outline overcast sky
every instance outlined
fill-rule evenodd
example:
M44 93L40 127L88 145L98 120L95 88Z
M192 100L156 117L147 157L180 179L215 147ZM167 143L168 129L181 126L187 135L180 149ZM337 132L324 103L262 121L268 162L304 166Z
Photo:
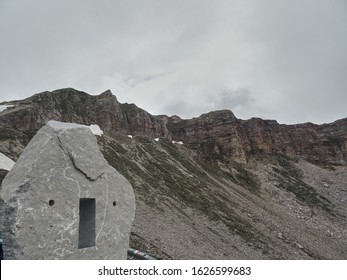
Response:
M134 103L153 114L179 115L185 119L218 109L231 109L238 118L246 119L256 116L289 124L306 122L323 123L347 117L347 0L337 0L150 0L0 0L0 101L25 98L41 91L70 87L95 95L109 89L115 94L120 102Z

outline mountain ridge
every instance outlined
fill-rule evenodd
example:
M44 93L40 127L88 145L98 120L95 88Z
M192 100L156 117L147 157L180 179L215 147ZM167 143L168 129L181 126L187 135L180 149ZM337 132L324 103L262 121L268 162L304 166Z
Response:
M203 141L205 148L215 156L221 153L227 155L233 160L246 163L250 155L255 153L272 154L282 154L289 157L302 156L309 160L322 164L347 164L347 118L341 119L332 123L319 125L308 123L291 125L279 124L274 120L265 120L258 118L252 118L248 120L242 120L235 117L231 110L221 110L209 112L191 119L182 119L178 116L152 115L134 104L120 103L110 90L95 96L70 88L46 92L42 92L20 101L7 102L7 104L18 104L0 113L5 114L17 109L23 112L25 116L19 114L19 118L24 118L27 123L26 130L37 130L51 119L61 121L74 122L88 125L96 123L105 131L115 131L125 134L144 135L150 137L166 137L184 142L192 147L197 143ZM1 119L10 126L18 120L5 117ZM85 106L78 106L82 102Z
M347 145L347 118L329 124L319 125L310 124L282 125L275 121L256 118L245 120L237 119L229 109L203 114L199 117L186 120L176 116L154 116L134 104L120 103L110 90L95 96L69 88L50 92L43 92L23 100L6 102L15 106L0 112L0 152L16 160L37 130L49 120L72 122L88 125L98 124L105 133L97 137L100 148L108 162L130 181L135 191L137 207L131 240L131 246L147 252L158 258L171 259L347 259L347 185L346 149Z

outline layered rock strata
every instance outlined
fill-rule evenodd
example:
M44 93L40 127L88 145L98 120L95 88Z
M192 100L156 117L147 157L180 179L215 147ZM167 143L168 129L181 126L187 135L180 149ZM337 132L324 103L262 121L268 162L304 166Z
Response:
M167 122L167 126L173 138L182 140L186 144L193 148L198 149L209 155L209 159L230 159L242 163L247 163L248 159L254 155L261 156L270 156L283 155L293 158L300 157L316 164L347 165L347 118L335 122L330 124L317 125L310 123L295 125L282 125L273 120L264 120L257 118L253 118L249 120L241 120L236 118L230 110L223 110L209 113L189 120L185 120L174 118L168 118Z
M0 152L14 159L27 144L33 135L49 120L71 122L88 125L96 123L106 132L110 134L118 133L156 138L161 137L181 141L190 147L206 154L209 160L230 160L245 163L254 155L268 156L283 155L293 158L300 157L319 165L347 165L347 118L329 124L317 125L309 123L294 125L287 125L279 124L273 120L265 120L258 118L243 120L237 119L230 110L222 110L204 114L199 117L187 120L175 116L169 117L164 115L154 116L133 104L120 103L114 95L109 90L97 96L92 96L84 92L68 88L54 91L40 93L24 100L6 102L6 109L0 112Z

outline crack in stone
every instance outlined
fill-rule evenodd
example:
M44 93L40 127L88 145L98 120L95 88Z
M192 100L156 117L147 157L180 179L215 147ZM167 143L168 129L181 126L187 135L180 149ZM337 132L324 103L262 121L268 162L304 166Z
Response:
M91 181L95 181L99 178L105 173L103 172L101 172L98 176L94 178L88 175L87 172L86 172L82 169L78 167L76 161L75 163L75 159L71 153L68 154L68 155L73 164L75 168L75 169L84 174L87 179Z
M58 142L59 147L61 148L64 154L68 156L76 170L83 174L89 181L95 181L99 178L105 173L104 171L102 172L96 177L95 178L91 176L81 168L80 168L76 162L74 155L73 157L73 152L68 149L62 142L60 137L59 134L57 134Z

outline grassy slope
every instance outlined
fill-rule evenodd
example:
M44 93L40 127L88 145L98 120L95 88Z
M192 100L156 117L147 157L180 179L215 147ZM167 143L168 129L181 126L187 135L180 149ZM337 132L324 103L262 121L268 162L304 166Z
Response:
M219 220L226 224L231 231L243 237L246 242L263 249L266 239L261 233L248 222L238 215L234 210L236 203L231 203L230 194L224 191L225 188L233 188L237 182L242 185L246 190L250 190L250 196L256 195L257 185L249 172L239 166L234 175L231 169L223 172L217 167L206 164L198 159L192 152L177 144L172 144L168 139L162 139L158 142L144 137L136 137L132 139L118 134L112 138L99 139L104 154L109 163L130 181L134 188L138 200L144 201L148 205L163 211L168 208L180 212L185 216L184 208L189 207L207 216L212 220ZM170 196L170 200L164 199Z
M189 208L208 217L212 221L222 222L232 234L240 236L244 242L265 256L274 258L283 257L279 251L285 249L277 248L273 241L269 238L268 233L242 214L242 210L250 205L258 208L271 216L271 211L263 197L258 179L247 166L229 162L221 166L210 164L198 156L199 152L190 150L181 145L173 144L167 139L162 139L158 142L148 138L139 136L132 138L118 134L99 138L99 143L108 162L130 181L134 188L137 200L144 203L154 210L163 212L163 216L168 212L174 212L189 223L190 217L185 210ZM279 158L273 170L276 178L280 183L277 187L296 195L297 199L311 207L319 207L329 214L333 214L333 209L329 201L300 179L300 175L288 159ZM170 258L160 247L149 243L142 238L138 234L134 233L131 239L131 244L137 248L145 250L151 247L163 258Z

